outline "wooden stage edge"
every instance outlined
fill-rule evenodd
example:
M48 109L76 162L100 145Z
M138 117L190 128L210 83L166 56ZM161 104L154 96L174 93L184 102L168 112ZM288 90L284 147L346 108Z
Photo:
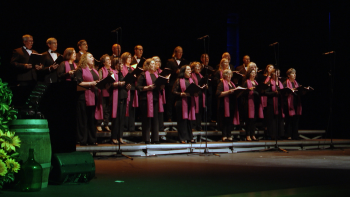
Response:
M130 156L150 156L163 155L180 154L203 153L206 147L206 142L198 142L191 144L170 143L152 144L137 143L131 144L121 144L120 148L123 154ZM258 141L250 142L245 141L231 142L208 142L207 146L209 153L234 153L252 151L263 151L263 150L275 147L277 141L269 140L262 140ZM278 147L287 150L296 150L325 149L330 148L331 143L331 139L311 139L307 140L278 140ZM106 144L101 144L97 146L84 146L76 145L76 151L91 152L95 156L114 156L118 150L118 145ZM333 139L333 146L336 148L350 148L350 139Z

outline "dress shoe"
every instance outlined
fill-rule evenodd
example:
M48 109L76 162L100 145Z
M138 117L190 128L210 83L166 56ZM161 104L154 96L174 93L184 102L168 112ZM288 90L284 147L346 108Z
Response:
M185 144L186 142L185 141L181 141L180 143Z
M196 141L194 140L190 140L190 143L196 143Z
M121 137L119 140L119 141L121 144L125 144L125 143Z
M228 141L227 140L227 137L223 137L222 140L224 142Z
M246 139L246 141L252 141L250 136L247 136Z
M102 127L100 126L98 126L96 127L98 132L102 132Z
M150 144L150 141L145 141L145 144Z
M85 143L80 143L80 146L87 146L89 144Z
M160 144L160 142L159 141L156 141L152 142L152 144Z
M111 132L110 128L107 126L104 127L106 131Z
M252 138L252 141L259 141L254 135Z
M90 146L97 146L99 144L95 142L96 143L89 143Z
M117 139L112 139L112 144L118 144L119 143Z

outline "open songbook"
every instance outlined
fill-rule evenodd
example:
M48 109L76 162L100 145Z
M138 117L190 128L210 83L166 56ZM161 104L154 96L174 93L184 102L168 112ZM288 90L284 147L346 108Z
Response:
M167 76L172 73L172 70L168 68L164 68L163 70L159 75L163 76Z
M111 84L115 82L114 74L113 77L109 74L108 76L101 80L102 81L97 82L96 87L100 89L105 89L106 85L107 84Z
M237 96L235 97L239 97L245 92L249 92L250 90L251 89L244 88L240 86L239 86L235 88L233 94Z
M32 65L34 69L34 65L39 65L44 63L44 58L42 54L35 53L31 53L30 58L29 56L28 64L32 64Z
M125 84L130 84L135 83L136 80L138 76L142 71L143 73L143 69L142 69L139 67L137 67L137 68L132 71L132 72L127 74L124 78Z
M164 85L168 83L169 77L170 76L166 77L159 75L154 84L155 84L156 87L160 88L161 85Z
M192 95L195 93L197 93L203 89L203 87L201 87L195 84L196 83L192 83L186 88L185 93L190 93Z

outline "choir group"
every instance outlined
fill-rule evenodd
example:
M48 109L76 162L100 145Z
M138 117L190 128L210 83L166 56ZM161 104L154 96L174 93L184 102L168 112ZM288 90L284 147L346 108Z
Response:
M234 128L246 130L246 141L259 141L255 134L258 121L271 139L298 139L298 131L299 119L302 113L301 98L308 88L302 87L296 80L296 70L292 68L288 69L285 80L280 77L280 70L270 64L266 66L265 70L259 70L256 64L250 61L249 55L243 56L243 64L235 68L230 63L231 58L228 52L223 53L220 63L215 67L209 66L209 54L202 54L199 61L189 62L182 57L183 49L179 46L174 49L172 57L162 67L160 58L156 56L146 59L142 56L144 48L140 45L135 46L133 56L128 52L121 53L121 47L118 43L112 46L113 55L104 54L98 61L88 51L88 43L84 40L78 41L78 52L73 48L67 48L62 55L56 52L57 48L57 41L54 37L47 40L48 51L42 53L41 62L34 65L29 61L31 54L38 54L33 48L33 36L24 34L23 39L24 46L14 50L11 63L16 69L18 85L23 86L29 85L39 81L47 83L70 81L76 81L78 86L81 91L77 91L77 141L82 145L97 145L96 132L106 131L111 133L111 144L125 143L122 138L124 131L135 131L135 121L142 121L142 133L143 141L147 144L152 143L159 144L159 131L171 129L177 130L180 143L195 143L192 130L203 130L201 124L204 118L209 122L217 122L217 129L222 132L222 141L231 142L236 140L231 133ZM178 124L175 128L164 128L164 119ZM109 77L114 79L111 83L103 83L102 87L98 84ZM112 122L111 128L107 125Z

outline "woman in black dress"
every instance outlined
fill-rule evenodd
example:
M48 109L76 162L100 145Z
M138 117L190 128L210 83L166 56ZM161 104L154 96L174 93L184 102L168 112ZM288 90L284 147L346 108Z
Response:
M202 129L201 125L202 115L205 108L205 102L206 96L205 98L204 90L198 92L198 96L195 96L196 108L196 119L197 120L193 121L193 129L194 127L197 131L201 131ZM192 62L190 66L192 71L191 72L191 77L195 84L199 85L200 80L204 77L202 75L200 72L201 67L200 62ZM207 85L206 85L202 88L207 88Z
M297 140L299 139L298 128L299 124L299 120L302 113L302 108L300 95L301 94L296 91L287 96L287 98L285 98L285 106L287 109L285 110L286 114L285 121L285 128L288 139L292 139ZM293 68L289 68L286 73L288 78L283 84L285 88L295 89L299 87L301 85L295 80L296 78L296 70Z
M97 120L97 131L102 132L102 121L104 124L104 129L109 132L111 131L108 125L110 118L111 109L110 94L108 90L109 89L102 89L103 110L103 120ZM109 55L107 53L100 58L100 61L103 65L99 71L99 76L100 80L104 79L105 78L109 75L113 74L113 72L111 66L111 60Z
M66 60L62 62L61 62L58 68L57 69L57 73L59 81L74 81L75 79L75 72L77 68L77 66L74 61L76 60L76 53L74 49L75 48L68 48L64 51L63 58Z
M155 65L155 61L151 59L147 59L143 64L143 68L144 72L141 73L138 79L137 84L137 88L139 91L140 105L142 124L142 134L143 140L146 144L150 144L150 130L152 133L152 143L159 144L159 119L160 111L164 112L163 103L165 99L165 95L160 93L163 92L165 85L158 87L155 86L155 82L158 76Z
M243 82L243 87L251 90L246 94L244 100L243 98L244 106L244 111L245 115L244 115L246 127L246 140L249 141L258 141L256 137L255 136L256 120L259 118L264 118L263 113L261 98L258 92L254 90L255 88L258 84L255 78L257 74L256 69L254 67L248 68L246 75L246 79L244 83Z
M219 83L217 88L216 95L217 96L219 101L218 106L218 117L221 121L219 122L221 123L220 128L222 128L222 141L225 142L230 141L234 141L232 137L231 132L233 129L233 125L239 125L239 116L236 96L232 93L234 93L234 89L236 88L234 84L231 80L232 76L232 71L229 69L227 69L223 71L223 80Z
M283 126L284 121L283 102L283 98L279 91L284 88L283 85L279 79L280 74L280 70L278 69L272 69L271 74L271 78L267 83L269 86L267 90L266 89L265 94L267 97L267 101L266 114L265 118L267 126L267 130L272 139L278 139L282 137L284 137L284 124Z
M77 118L77 122L78 140L80 143L80 145L97 145L96 140L96 135L95 118L100 120L103 116L102 111L102 105L99 101L99 90L95 86L99 79L98 72L94 68L94 58L91 53L86 53L81 56L78 67L76 72L77 84L84 87L88 88L87 90L78 92Z
M161 68L161 61L159 57L158 56L155 56L151 58L155 61L156 73L159 75L163 70ZM164 131L164 111L163 112L159 112L158 121L159 119L159 131ZM165 89L164 91L160 92L165 95L165 100L163 101L163 105L167 104L166 103L166 98ZM164 109L164 107L162 108Z
M177 121L178 133L179 139L181 143L187 143L184 141L195 143L192 132L191 120L195 120L195 101L194 96L197 96L197 94L191 95L188 93L184 93L187 88L193 81L191 78L191 68L187 65L183 65L180 69L177 80L175 82L173 87L172 92L176 97L177 95L175 106L177 114Z
M112 86L110 92L112 104L111 114L112 122L111 138L113 144L118 144L118 142L122 144L126 143L122 140L123 134L123 133L125 129L124 124L125 121L126 105L128 95L127 92L131 87L130 83L126 85L123 76L121 72L122 67L121 69L122 64L118 62L117 62L112 70L115 81Z
M125 121L124 125L126 130L131 132L135 131L135 108L138 107L138 95L137 91L135 87L135 82L131 83L130 82L131 88L128 92L128 96L126 104L126 110ZM131 54L128 52L124 52L121 56L122 63L121 72L124 78L128 73L131 73L134 69L131 65Z

